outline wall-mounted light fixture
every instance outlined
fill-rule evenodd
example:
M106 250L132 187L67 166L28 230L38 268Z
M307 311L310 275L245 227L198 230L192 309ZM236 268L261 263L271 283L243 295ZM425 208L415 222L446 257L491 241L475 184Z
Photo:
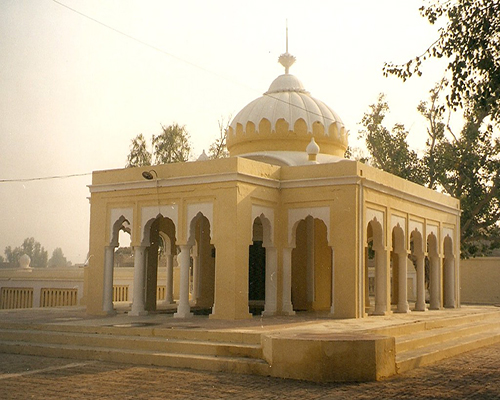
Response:
M159 195L158 176L157 172L153 169L149 170L151 171L143 171L142 173L142 177L147 180L153 180L156 176L156 191L157 199L158 211L158 215L162 214L161 213ZM154 177L152 173L154 173L155 176Z
M154 177L152 173L152 171L155 175L157 180L158 178L157 172L153 169L149 171L146 171L142 172L143 179L144 178L148 180L152 180Z

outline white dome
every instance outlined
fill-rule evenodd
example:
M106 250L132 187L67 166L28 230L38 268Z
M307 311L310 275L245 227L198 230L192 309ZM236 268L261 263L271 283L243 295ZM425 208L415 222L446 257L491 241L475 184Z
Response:
M325 130L327 136L331 124L336 124L338 133L344 125L339 116L329 107L321 101L312 97L298 78L293 75L288 74L284 74L275 79L270 86L268 91L261 97L251 102L238 113L231 123L231 126L234 132L238 123L245 127L247 122L251 122L257 127L263 118L267 119L271 124L271 129L275 130L276 122L280 119L284 119L292 128L298 119L303 119L306 123L308 130L312 131L313 123L318 122L322 124Z
M287 52L281 55L279 61L285 68L285 74L279 76L273 81L268 90L263 96L251 102L240 111L232 121L227 132L227 148L232 156L259 157L278 159L283 159L284 155L303 153L300 157L294 156L290 165L300 159L307 159L306 148L313 137L320 149L319 159L325 160L322 154L329 160L331 155L336 159L343 156L347 147L347 133L343 123L338 115L329 107L321 101L312 97L298 78L288 73L290 67L296 58Z

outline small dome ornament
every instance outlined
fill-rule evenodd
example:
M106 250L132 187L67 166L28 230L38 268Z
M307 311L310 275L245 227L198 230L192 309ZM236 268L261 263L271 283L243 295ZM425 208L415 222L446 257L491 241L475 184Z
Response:
M204 152L206 151L204 149L202 153L197 159L197 161L206 161L210 159L208 155Z
M311 139L310 143L306 146L306 151L308 155L308 161L316 163L317 161L317 155L318 155L320 151L320 147L319 146L315 141L314 137L311 137Z

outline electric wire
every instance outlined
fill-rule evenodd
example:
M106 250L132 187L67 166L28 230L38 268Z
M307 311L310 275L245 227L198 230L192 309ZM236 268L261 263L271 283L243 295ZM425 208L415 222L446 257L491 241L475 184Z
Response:
M49 180L56 179L61 179L77 177L86 176L93 174L90 172L87 173L72 174L64 175L60 175L43 177L27 178L5 179L0 179L0 183L26 182L37 181Z
M227 77L205 68L199 65L179 57L160 48L135 37L100 21L57 0L51 0L55 3L73 12L121 35L127 38L166 55L172 58L215 76L219 78L246 88L260 94L262 92L239 81ZM269 97L279 102L281 102L295 108L300 109L310 114L321 117L332 122L337 122L336 119L327 116L313 111L299 105L290 103L290 102L272 95L268 93L264 93L263 96Z

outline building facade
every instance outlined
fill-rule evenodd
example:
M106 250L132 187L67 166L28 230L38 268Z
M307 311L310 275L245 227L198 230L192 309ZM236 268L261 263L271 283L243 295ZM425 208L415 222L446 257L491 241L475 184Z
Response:
M211 318L228 319L250 318L252 305L261 306L263 315L293 315L297 312L329 314L332 318L361 318L366 316L459 306L459 246L460 206L457 200L363 164L343 157L347 146L347 132L339 116L321 101L313 98L298 79L288 72L295 59L287 52L279 58L286 72L276 79L265 94L244 107L232 122L226 136L230 158L135 168L94 172L91 187L90 260L85 276L85 302L89 314L113 314L113 279L114 251L119 245L119 231L130 233L134 257L134 282L130 315L142 315L156 309L156 287L166 285L165 303L173 303L173 264L178 264L180 271L176 317L184 318L192 316L192 307L209 309ZM158 259L166 259L166 282L158 282ZM416 286L411 297L408 292L408 270L415 276Z

